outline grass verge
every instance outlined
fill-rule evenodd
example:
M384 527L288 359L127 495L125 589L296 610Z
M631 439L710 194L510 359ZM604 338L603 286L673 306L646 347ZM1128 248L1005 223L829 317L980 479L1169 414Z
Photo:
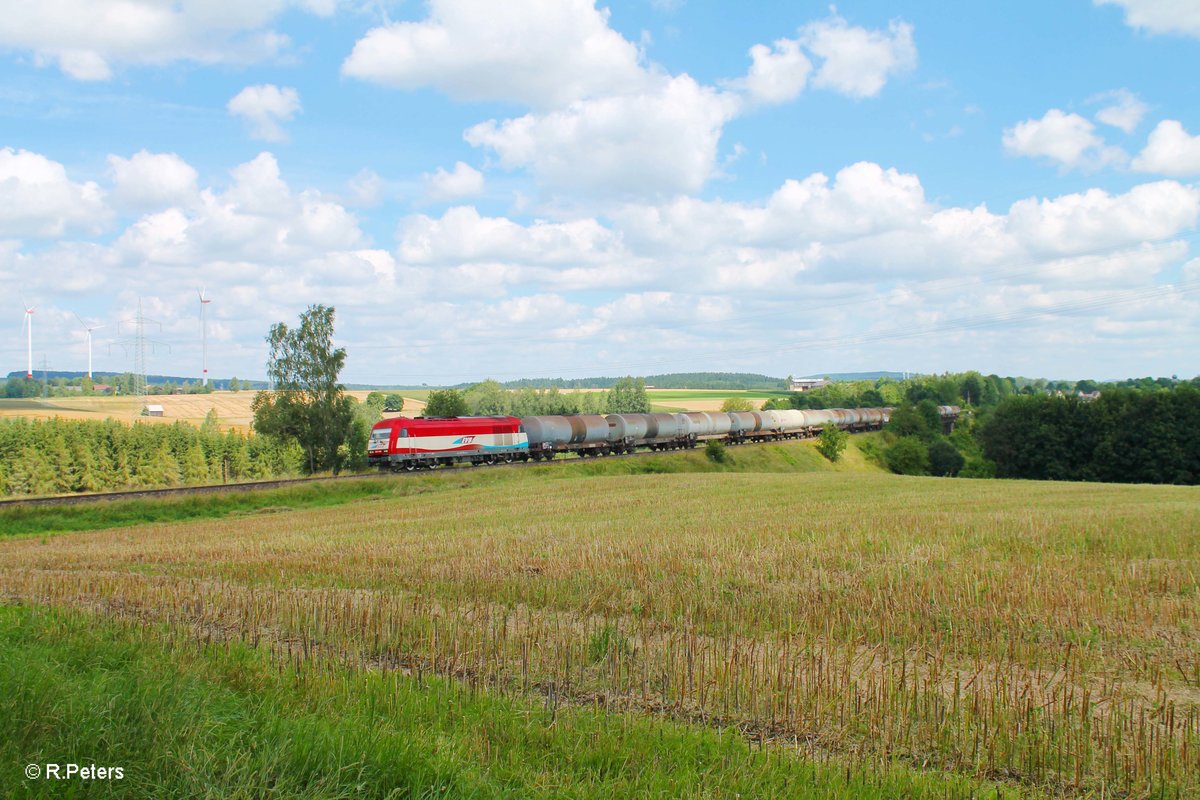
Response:
M864 769L802 761L779 747L753 747L738 735L644 717L501 698L459 682L310 662L281 663L243 644L202 645L169 628L120 625L79 612L0 605L0 781L9 797L433 798L650 797L926 798L1023 796L1007 787L890 765ZM22 774L27 764L120 766L120 780L29 780Z

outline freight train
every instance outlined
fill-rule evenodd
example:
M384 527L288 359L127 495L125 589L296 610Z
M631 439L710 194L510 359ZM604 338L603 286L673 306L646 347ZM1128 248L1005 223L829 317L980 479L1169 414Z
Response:
M374 424L368 444L368 463L383 469L411 471L468 462L474 465L549 460L566 453L587 457L631 453L638 449L671 450L697 447L698 443L715 439L731 446L751 442L816 437L827 424L851 432L878 430L889 420L891 408L848 409L616 414L514 417L510 416L389 418ZM941 406L938 410L947 433L960 413L958 406Z

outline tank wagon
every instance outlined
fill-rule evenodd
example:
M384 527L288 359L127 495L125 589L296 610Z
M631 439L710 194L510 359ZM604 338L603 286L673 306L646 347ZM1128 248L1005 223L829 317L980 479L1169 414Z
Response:
M368 462L383 469L410 470L467 462L475 465L551 459L564 452L589 457L632 452L640 448L659 451L697 447L698 443L713 439L732 445L754 442L817 437L827 424L849 431L878 430L890 420L890 408L791 410L747 412L704 412L512 417L394 418L375 423L368 445ZM943 406L938 408L945 430L951 430L961 410L956 406Z

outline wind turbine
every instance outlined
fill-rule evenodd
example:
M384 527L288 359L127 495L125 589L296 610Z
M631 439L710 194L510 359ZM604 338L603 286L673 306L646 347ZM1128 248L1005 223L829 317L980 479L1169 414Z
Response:
M201 288L198 292L200 305L200 318L202 333L202 367L203 371L202 382L202 386L207 387L207 340L206 319L205 312L207 304L211 303L211 299L205 298L205 289Z
M93 377L92 362L92 332L101 328L106 327L105 325L89 326L76 312L75 316L83 326L87 333L88 361L87 376L90 381Z
M32 364L32 317L36 308L28 306L22 296L22 302L25 309L25 316L27 331L27 372L26 379L33 379Z

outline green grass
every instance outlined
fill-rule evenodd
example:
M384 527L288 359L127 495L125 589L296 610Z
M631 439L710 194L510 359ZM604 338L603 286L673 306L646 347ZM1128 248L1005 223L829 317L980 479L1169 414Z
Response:
M811 442L789 442L728 448L729 461L719 466L705 458L702 450L638 456L626 459L567 459L557 464L513 469L457 467L429 474L393 476L364 475L361 479L302 485L294 487L155 499L105 501L68 506L33 506L0 508L0 538L227 517L339 505L359 500L405 496L523 480L543 480L584 476L711 472L774 472L879 471L878 467L867 462L856 449L850 447L840 463L832 465L817 453Z
M9 798L96 796L115 798L517 798L704 797L871 798L1020 797L1013 789L895 766L851 771L836 761L814 765L775 747L755 747L736 734L639 716L502 698L461 682L352 668L328 662L277 663L268 654L241 644L198 645L164 627L123 626L77 612L0 605L0 784ZM26 764L72 763L122 768L123 779L102 781L26 780L22 774Z

